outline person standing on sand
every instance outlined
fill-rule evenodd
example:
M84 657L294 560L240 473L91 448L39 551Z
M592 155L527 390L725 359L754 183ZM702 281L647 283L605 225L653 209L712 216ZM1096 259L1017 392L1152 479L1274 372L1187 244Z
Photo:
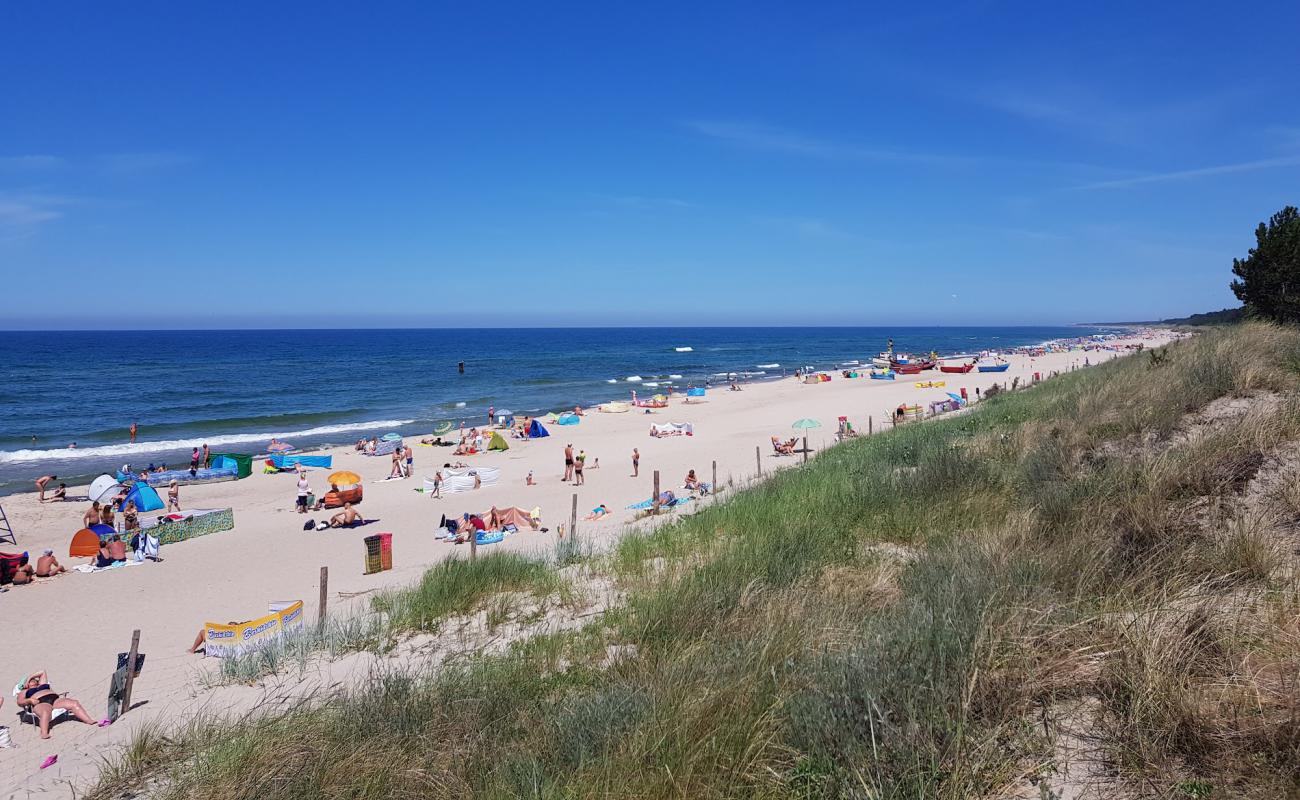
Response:
M211 452L208 444L205 443L202 448L202 463L204 468L210 468L211 462Z
M585 485L584 475L584 471L586 456L585 451L579 451L574 461L574 473L575 479L574 486Z
M100 523L101 516L100 503L96 501L92 503L92 507L83 514L83 527L87 528Z
M179 491L178 482L173 478L169 483L167 498L167 510L180 512L181 508L179 500ZM300 476L300 480L305 480L305 476Z
M57 480L57 475L46 475L38 478L35 482L35 486L39 493L38 497L38 501L42 503L46 501L45 494L46 485L52 481Z
M639 477L639 449L634 447L632 454L632 467L633 471L631 477Z
M413 476L413 447L407 446L405 448L405 477L409 478Z
M564 454L564 474L561 482L568 482L573 476L574 466L573 451L571 443L565 445Z
M488 426L490 427L493 425L495 413L495 409L494 406L490 406L488 410Z
M135 443L136 441L138 430L138 426L137 422L133 421L129 428L129 438L131 443Z
M305 474L300 473L297 480L297 509L298 513L303 514L307 513L307 500L310 493L309 483Z
M195 477L201 460L201 456L199 448L195 447L192 451L190 462L190 471L191 477Z
M443 475L441 470L435 472L435 475L433 481L433 488L431 498L440 498L440 491L443 480Z

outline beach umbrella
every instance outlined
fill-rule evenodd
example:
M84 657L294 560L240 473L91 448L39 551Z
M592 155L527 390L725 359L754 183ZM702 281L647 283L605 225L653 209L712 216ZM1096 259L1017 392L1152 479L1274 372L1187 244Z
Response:
M450 432L454 426L452 422L448 421L444 421L435 427L433 431L434 435L441 435Z
M113 499L124 487L112 476L106 474L98 477L91 484L88 490L88 496L91 501L102 502Z
M385 434L382 438L383 441L396 441L402 438L398 433L394 432L390 432Z
M966 401L957 394L951 392L947 392L948 397L955 401L960 405L965 405Z
M794 422L791 427L794 429L805 430L821 427L821 423L815 419L807 418L803 418Z
M338 471L328 476L329 483L339 486L348 486L360 484L362 479L358 474L350 471Z

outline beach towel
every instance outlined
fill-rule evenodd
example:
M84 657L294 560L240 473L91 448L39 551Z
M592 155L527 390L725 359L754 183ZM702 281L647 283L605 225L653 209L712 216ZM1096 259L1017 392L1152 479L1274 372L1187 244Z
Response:
M660 508L671 508L691 501L694 498L688 497L674 497L669 493L663 493L661 496ZM654 505L653 500L646 500L639 503L628 506L627 508L633 510L645 510L653 508ZM664 500L663 495L668 495L670 499Z

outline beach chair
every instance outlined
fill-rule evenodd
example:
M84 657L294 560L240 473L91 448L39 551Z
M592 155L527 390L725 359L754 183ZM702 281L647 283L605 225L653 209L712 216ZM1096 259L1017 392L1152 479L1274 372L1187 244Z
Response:
M37 726L39 725L39 719L33 712L22 706L19 706L17 714L20 722ZM69 712L65 709L59 708L55 708L52 713L50 723L51 727L59 720L66 716ZM12 694L16 701L23 688L23 682L18 682L14 688Z
M771 442L776 456L788 456L793 454L783 449L783 445L776 436L771 436Z
M5 514L2 506L0 506L0 544L7 542L17 545L16 537L12 528Z

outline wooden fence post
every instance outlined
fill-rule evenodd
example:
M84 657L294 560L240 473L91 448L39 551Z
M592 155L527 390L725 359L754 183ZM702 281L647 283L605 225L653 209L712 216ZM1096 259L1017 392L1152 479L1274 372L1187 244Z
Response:
M712 479L711 490L715 497L718 491L717 474L717 464L716 460L712 460Z
M572 495L570 524L570 536L576 536L578 501L578 495L574 492Z
M760 478L762 474L761 450L760 446L756 446L755 450L756 454L757 473Z
M318 628L323 629L325 624L327 613L328 581L328 567L323 565L320 569L319 588L318 620L317 622Z
M803 463L807 464L808 456L808 443L807 436L803 436Z
M476 560L477 550L477 531L471 524L470 529L470 535L469 540L471 561Z
M140 629L134 629L127 659L127 670L123 692L121 711L122 715L130 710L131 698L133 687L139 643L141 633Z
M869 416L868 426L868 430L869 436L873 434L874 420L873 416Z
M652 513L658 515L660 504L660 474L657 468L653 473L653 486Z

